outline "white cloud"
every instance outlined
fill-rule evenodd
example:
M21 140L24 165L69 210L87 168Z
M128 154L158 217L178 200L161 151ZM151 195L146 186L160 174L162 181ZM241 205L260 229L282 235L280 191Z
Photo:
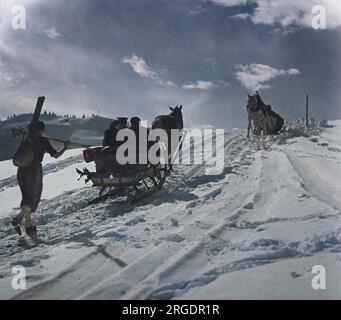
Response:
M249 0L208 0L209 1L219 5L230 7L233 6L241 5L245 5L248 1Z
M144 59L135 55L131 55L133 56L127 56L122 59L122 63L128 64L131 66L135 73L136 73L141 77L152 78L150 79L156 80L158 79L157 74L156 72L155 72L149 67Z
M291 76L300 74L300 70L293 68L287 70L283 69L277 69L267 65L253 63L249 65L237 65L236 68L237 72L235 73L236 77L242 84L246 88L250 90L256 90L270 88L271 86L267 83L271 80L280 76Z
M157 72L156 72L149 67L146 62L142 57L138 57L138 56L134 54L131 56L127 56L122 59L122 63L130 65L136 74L137 74L141 77L145 78L149 78L155 81L160 85L170 87L176 87L175 83L171 81L165 81L160 78Z
M255 9L250 14L253 24L279 25L284 29L293 26L312 28L312 21L315 15L312 11L314 6L323 6L326 10L326 21L328 29L333 29L341 27L341 0L251 0L247 1L241 0L208 0L218 5L227 6L231 7L232 6L245 5L247 2L255 4ZM245 12L238 17L241 18L246 18Z
M289 75L298 75L302 73L298 70L299 69L294 68L292 68L288 70L287 73Z
M251 17L251 15L247 13L241 13L237 14L230 17L243 20L245 20Z
M189 90L194 89L204 90L208 90L216 87L217 85L211 82L207 81L197 81L197 82L189 84L187 84L183 85L183 89Z
M294 25L311 28L312 26L312 21L315 15L311 12L314 6L323 6L326 10L327 17L326 15L327 28L333 29L341 26L341 1L337 0L261 0L257 0L257 8L253 14L252 21L257 24L271 24L278 23L285 28L289 26Z
M44 31L45 35L46 34L48 38L53 39L57 38L57 37L61 35L57 32L57 31L55 27L53 27L53 28L45 30Z
M166 84L164 85L171 87L176 87L176 85L171 81L167 81L163 83Z
M229 86L231 85L227 82L223 80L220 80L215 83L208 81L197 81L193 83L185 84L181 87L186 90L191 90L195 89L202 90L208 90L219 87L225 86Z
M190 15L195 16L199 15L205 12L206 10L201 6L196 6L195 8L190 10L189 13Z
M138 56L134 54L131 56L127 56L122 59L122 63L130 65L136 74L138 74L140 77L149 78L155 81L162 86L172 87L176 87L175 83L171 81L166 81L161 79L158 73L153 70L148 66L146 62L142 57L138 57ZM196 82L182 85L182 88L186 90L191 90L195 89L202 90L208 90L212 89L221 85L228 85L228 83L221 81L215 84L215 83L207 81L196 81Z

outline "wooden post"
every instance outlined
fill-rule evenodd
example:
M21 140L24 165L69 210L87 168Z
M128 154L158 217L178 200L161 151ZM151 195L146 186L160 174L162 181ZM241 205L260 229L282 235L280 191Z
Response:
M309 95L307 95L306 98L306 126L308 129L309 123Z

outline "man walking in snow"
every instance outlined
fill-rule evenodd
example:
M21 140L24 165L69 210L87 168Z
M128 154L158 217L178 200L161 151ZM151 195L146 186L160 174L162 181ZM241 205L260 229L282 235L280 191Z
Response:
M45 132L45 125L42 121L38 121L29 128L27 139L32 143L33 149L33 161L29 167L18 167L17 178L18 182L22 194L21 209L20 213L11 221L16 231L20 236L22 233L21 226L24 227L27 235L34 239L37 239L37 230L36 225L32 219L31 215L36 211L41 199L43 184L43 178L42 163L45 153L49 153L51 157L58 158L68 149L70 142L66 141L64 144L64 148L58 152L54 149L47 138L43 136Z

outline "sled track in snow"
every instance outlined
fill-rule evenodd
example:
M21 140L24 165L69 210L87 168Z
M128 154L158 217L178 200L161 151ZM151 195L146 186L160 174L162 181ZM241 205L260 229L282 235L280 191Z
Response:
M79 240L86 244L88 240L94 235L92 234L86 235L85 233L83 238L82 233L86 232L85 229L89 227L89 223L70 232L73 236L69 237L58 236L56 237L51 235L47 241L47 245L51 246L72 241L77 241ZM42 216L42 220L43 219L47 221L46 230L43 224L42 234L49 229L49 225L53 225L53 233L58 235L58 224L56 227L56 222L61 221L67 223L70 217L71 221L75 219L74 215L90 214L87 212L82 213L82 207L78 210L71 210L67 219L66 220L62 210L56 216L56 210L58 210L58 206L56 206L55 210L53 210L55 216L46 217ZM197 165L194 167L188 167L189 170L185 170L181 172L182 176L175 178L172 182L172 179L169 179L169 185L173 185L175 192L181 184L185 183L186 188L186 182L190 181L194 177L204 173L205 167L201 165ZM237 155L243 151L243 140L241 135L234 135L225 142L225 146L230 150L235 150L235 154ZM166 240L162 242L168 247L171 243L171 248L174 244L174 255L177 255L181 249L183 249L182 245L175 242L170 242ZM95 207L93 211L99 211L105 209L110 202L110 205L114 205L115 201L108 200L105 204L101 204ZM132 210L132 206L122 206L118 210L121 214L125 212L123 211L129 212ZM149 252L147 249L146 255L144 259L148 259L149 254L156 253L160 256L159 248L156 248L156 250ZM130 214L129 217L122 216L122 224L127 223L124 221L128 221L133 217ZM100 225L100 219L96 219L91 222L91 226ZM198 224L194 221L188 223L184 228L191 228L191 224ZM45 207L49 203L43 204L41 210L51 211ZM73 196L71 191L70 194L64 196L70 199L70 195ZM65 230L64 223L62 223L60 228ZM155 195L151 201L155 200L159 195ZM190 250L183 254L193 254ZM133 239L127 238L128 244ZM195 220L199 220L199 216L192 219ZM225 176L222 176L218 178L223 180ZM203 217L209 213L204 212ZM102 221L102 224L106 223L109 221ZM179 225L179 229L182 229L184 227ZM166 197L166 195L161 195L161 202L163 196ZM90 240L88 245L93 245ZM231 159L225 159L229 162L231 162ZM42 246L47 246L43 242ZM63 273L62 275L58 278L63 278ZM75 197L79 196L76 192ZM102 214L96 214L97 217ZM132 268L134 264L128 267ZM57 201L56 205L61 202ZM92 218L87 216L86 219ZM191 185L187 188L191 189ZM126 268L125 268L120 272L123 272ZM27 294L29 297L29 290ZM52 205L53 201L52 199L51 204ZM150 270L148 273L152 273ZM208 179L207 183L210 181ZM174 235L177 233L175 231ZM142 278L140 281L144 280ZM34 293L32 292L32 293L34 297ZM123 245L124 241L121 244ZM175 181L175 185L173 184ZM198 250L200 246L199 244Z
M209 230L203 234L199 231L195 237L185 247L180 246L176 243L170 243L167 250L171 251L166 260L158 267L156 271L152 268L145 273L148 277L140 276L141 280L131 284L134 289L135 293L131 294L128 287L126 294L115 298L132 299L140 299L151 298L153 299L174 298L178 290L183 286L183 282L175 282L173 291L169 286L165 286L165 293L162 288L160 293L153 290L153 286L164 288L158 281L164 281L167 277L171 277L182 264L187 264L191 258L195 259L195 256L205 254L204 249L207 244L213 242L222 240L221 235L228 227L232 220L237 219L245 203L241 203L235 210L227 221L220 217L217 223L212 226L208 226ZM142 261L139 263L130 265L111 278L106 280L108 283L120 281L120 277L126 278L125 272L134 274L134 267L138 274L139 264L145 264L150 259L149 255L155 256L156 255L163 256L161 252L165 250L162 244L160 248L156 248L150 253L147 252L145 256L141 257ZM174 237L180 230L182 234L186 234L186 229L192 229L194 224L208 216L210 213L204 211L190 221L185 225L178 228L179 230L174 232ZM240 144L240 137L235 136L229 141L225 145L234 144L233 149ZM100 288L103 284L100 284L99 289L95 288L83 297L88 298L99 294ZM190 171L186 178L192 177L199 172L202 168L196 167ZM240 156L246 151L239 147ZM196 280L188 282L193 286ZM136 294L136 286L138 289Z
M158 288L150 286L148 291L148 284L155 283L155 278L162 279L171 273L183 263L188 262L188 256L194 256L203 251L207 242L211 242L215 239L224 241L226 246L235 249L223 237L224 232L229 230L234 223L239 221L247 212L243 211L242 205L228 218L220 224L218 224L212 228L195 243L183 249L182 255L172 264L163 270L151 275L141 285L140 292L131 296L128 295L123 298L134 299L173 299L182 295L195 287L204 286L214 281L220 276L228 273L252 268L281 261L291 260L313 255L317 249L318 252L328 251L330 246L329 242L334 243L336 235L340 234L341 228L318 237L306 240L307 246L311 251L305 247L302 243L292 242L294 243L268 240L269 245L276 244L272 251L260 254L256 254L241 260L232 261L220 267L212 269L192 278L162 285L159 283ZM309 219L317 219L316 215L297 218L277 219L270 219L266 221L254 223L248 226L254 228L266 224L272 224L285 221L305 221ZM260 195L257 192L254 196L255 200L253 203L255 205ZM333 249L333 252L341 252L341 243L339 243L338 249ZM324 219L337 217L334 215L329 216L324 216ZM319 246L315 247L311 244L319 242ZM265 240L258 245L267 245ZM295 166L293 168L296 173Z
M310 252L302 251L302 243L279 243L278 248L270 252L262 254L257 254L247 258L231 262L221 267L212 269L192 279L179 281L178 282L161 285L157 289L151 288L141 288L139 293L132 296L126 296L123 298L164 299L172 299L182 295L189 290L195 287L206 285L217 279L221 275L236 271L254 268L263 265L312 255L314 251ZM172 272L174 268L178 268L182 261L186 262L189 255L194 256L204 249L206 240L212 241L212 238L218 240L222 240L223 231L229 230L232 221L238 223L243 215L248 213L242 210L245 207L240 207L224 222L215 226L206 233L201 240L187 248L183 249L184 253L175 263L156 275L152 275L145 280L145 284L156 282L151 280L153 277L161 279L166 275ZM320 240L320 249L315 250L327 251L329 246L328 241L334 242L335 235L339 234L341 229L337 230L321 236L321 238L313 239L308 239L307 244L311 241L316 243ZM297 218L277 219L270 219L266 221L254 223L251 222L248 227L256 228L261 225L287 221L305 221L309 219L316 219L317 215L311 215ZM260 195L256 192L253 197L255 201L251 202L255 205ZM335 218L335 215L327 216L325 214L324 218ZM331 201L323 201L329 206ZM294 172L298 170L293 166ZM340 245L337 250L341 251ZM229 242L225 241L227 247Z
M340 228L333 228L302 241L291 241L286 238L271 238L271 231L266 238L252 238L256 233L268 228L281 228L280 223L319 224L319 214L311 214L274 217L266 213L266 207L281 197L281 190L290 188L296 197L308 192L313 197L318 196L321 190L312 188L316 180L308 181L309 172L303 172L301 160L293 159L282 150L267 142L249 143L242 134L232 134L225 138L226 159L224 172L217 176L205 176L205 165L176 166L174 174L170 176L164 190L137 205L126 204L124 197L108 200L89 209L82 205L95 190L88 188L70 192L42 204L39 220L42 225L42 233L46 234L44 243L38 248L28 248L30 254L42 256L51 249L62 244L70 244L89 248L90 252L54 276L46 279L16 298L34 299L43 297L49 299L178 299L195 289L211 283L223 275L278 262L291 260L326 252L341 253ZM335 210L340 211L338 203L333 204L323 192L317 200L322 202L323 220L330 219L331 224L339 218ZM9 247L4 256L12 263L25 254ZM283 172L287 175L283 182L275 183ZM131 249L136 253L130 257L123 254ZM8 244L13 238L6 236L4 244ZM267 169L269 163L274 170L270 175ZM212 267L211 259L219 260ZM99 251L99 240L104 249ZM63 200L68 200L68 204L63 205ZM242 252L243 257L234 254ZM265 151L272 148L274 152Z
M312 172L309 171L304 163L298 159L288 154L286 155L292 166L295 171L302 180L302 187L308 192L315 198L336 210L337 210L341 213L341 197L335 197L335 195L327 191L327 188L328 185ZM325 186L326 188L320 187L321 186Z
M178 170L177 175L178 173L179 178L174 178L172 174L166 181L165 188L165 189L169 188L168 189L170 193L176 191L189 180L205 170L206 169L205 165L201 164L191 164L189 170L185 170L179 169L181 165L178 166ZM239 143L241 138L241 134L235 134L230 137L224 142L224 147L225 151L228 146L233 146ZM225 162L231 160L226 158L226 153L225 156ZM212 157L208 159L209 160L213 159L212 158ZM189 166L185 166L185 168L187 167Z

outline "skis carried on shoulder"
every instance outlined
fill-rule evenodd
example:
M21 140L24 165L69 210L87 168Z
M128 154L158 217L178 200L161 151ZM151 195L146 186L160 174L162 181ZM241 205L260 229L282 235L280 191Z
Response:
M21 168L24 167L28 167L31 165L34 158L34 149L32 141L26 137L30 136L29 135L30 129L33 125L39 121L39 119L45 99L45 97L39 97L37 103L32 119L29 125L25 136L22 137L22 141L18 149L14 155L13 158L13 162L14 166Z
M30 125L34 124L34 123L38 122L41 114L44 103L46 98L42 96L38 98L37 102L33 115L32 119L30 123Z

